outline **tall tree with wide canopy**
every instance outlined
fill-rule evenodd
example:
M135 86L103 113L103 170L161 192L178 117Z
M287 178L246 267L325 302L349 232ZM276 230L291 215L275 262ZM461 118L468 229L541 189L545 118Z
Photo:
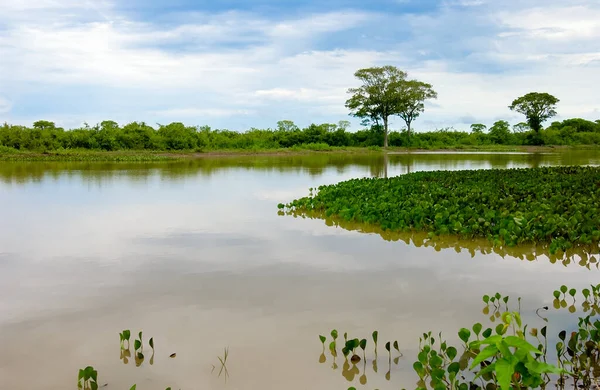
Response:
M420 114L424 109L423 103L425 99L433 98L437 96L432 89L431 85L414 80L407 80L407 73L395 67L389 66L367 68L358 70L355 75L362 83L361 87L348 89L348 93L353 95L346 102L346 107L350 109L352 115L378 125L382 124L384 132L384 147L388 147L388 125L390 116L398 115L406 122L409 134L411 124Z
M400 94L400 100L398 108L398 115L406 122L408 138L410 137L411 131L411 125L414 120L419 117L424 110L424 102L428 99L437 99L437 94L430 84L415 80L409 80L402 83L402 90Z
M514 100L509 108L526 116L528 125L537 133L541 130L543 122L557 114L556 107L560 100L552 95L547 93L532 92Z

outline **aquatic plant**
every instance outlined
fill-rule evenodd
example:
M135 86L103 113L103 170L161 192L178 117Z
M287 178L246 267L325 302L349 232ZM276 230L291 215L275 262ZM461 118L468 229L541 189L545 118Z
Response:
M372 338L374 342L375 348L375 354L377 357L377 349L378 335L378 331L374 331L372 334Z
M439 235L456 235L463 238L483 237L487 239L496 246L512 246L524 243L545 243L550 253L566 250L575 246L593 246L598 249L600 239L600 167L562 166L540 168L421 172L408 174L388 179L366 178L349 180L333 185L321 186L312 195L292 201L284 207L289 214L322 213L325 217L336 216L343 220L376 225L384 230L399 231L426 231L432 237Z
M569 333L565 330L559 331L556 346L555 364L549 364L548 360L552 357L548 348L547 327L529 329L521 320L520 301L518 311L511 311L508 306L509 299L498 294L482 297L486 305L494 304L500 311L500 322L494 329L490 328L483 330L482 324L477 323L472 326L472 331L463 327L458 333L459 338L463 343L463 352L459 355L458 348L448 345L441 335L437 339L428 332L420 339L418 359L413 366L420 379L418 383L418 389L499 389L503 390L520 389L545 389L554 377L557 389L564 389L568 386L575 388L590 389L597 384L600 377L600 320L592 319L592 309L589 302L599 298L600 285L585 290L582 294L586 299L582 304L583 310L588 312L587 316L579 317L576 329ZM567 294L572 297L574 302L578 291L562 286L554 293L555 299L563 299ZM549 308L543 307L535 311L539 315L539 310ZM557 309L562 309L565 305L560 304ZM547 318L539 316L547 323ZM496 319L495 314L491 319Z
M98 385L98 374L96 370L91 366L87 366L86 368L79 370L77 383L78 389L87 390L97 390L99 386Z
M129 348L130 338L131 333L130 330L124 330L120 333L119 334L121 346L121 349L124 349L124 342L127 341L127 348Z
M221 365L220 370L218 376L220 377L224 372L226 381L229 376L229 373L227 367L227 362L229 354L229 348L227 347L225 348L224 349L224 353L223 357L217 356L219 357L217 357Z

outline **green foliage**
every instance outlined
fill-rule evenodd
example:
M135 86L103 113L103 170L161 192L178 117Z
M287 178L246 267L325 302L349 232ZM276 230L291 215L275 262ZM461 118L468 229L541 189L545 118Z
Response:
M264 150L321 151L332 151L342 148L365 147L378 152L385 141L385 127L379 121L368 121L371 126L355 131L348 131L348 122L312 124L302 130L291 121L279 121L276 129L250 129L241 133L222 129L212 129L207 126L186 126L178 122L154 128L142 122L134 122L121 126L113 121L104 121L97 125L65 130L48 121L39 121L32 127L4 124L0 126L0 156L5 160L32 160L42 158L46 160L87 160L146 161L172 159L173 155L156 155L157 151L168 152L172 154L184 152L233 151L255 152ZM445 129L413 133L409 124L406 130L397 131L387 130L388 146L432 149L466 147L500 144L523 145L600 145L600 124L576 118L554 123L545 130L531 131L524 123L514 126L515 131L507 138L505 133L493 135L485 133L485 124L473 124L471 132ZM414 101L413 111L407 110L405 121L410 124L422 110L422 102ZM106 150L114 154L105 154ZM421 85L418 89L426 88Z
M510 127L509 123L503 120L495 122L489 131L489 136L491 140L494 144L509 144L511 136Z
M559 102L559 99L547 93L541 93L533 92L525 95L514 100L509 107L511 110L516 111L526 116L528 125L534 131L538 133L541 129L544 121L556 115L556 106Z
M514 245L527 242L544 243L551 253L577 246L598 246L600 239L599 217L600 213L600 186L592 183L600 183L600 168L588 167L545 167L525 169L419 172L388 179L367 178L350 180L333 185L319 187L317 192L307 197L295 200L285 206L289 213L301 214L311 212L317 212L327 217L335 216L343 220L378 225L384 230L401 231L426 231L433 235L452 234L466 238L479 237L487 238L494 245Z
M384 135L383 147L388 147L388 124L389 116L398 115L404 120L408 128L408 135L410 135L410 126L413 120L417 118L424 109L424 101L438 96L429 84L414 80L407 80L407 74L393 66L384 66L361 69L355 72L355 77L361 81L362 85L357 88L349 88L348 93L352 95L346 102L346 107L350 109L352 115L365 119L368 123L383 125Z
M597 304L600 297L600 285L592 285L590 289L581 290L585 300L581 306L589 312L587 316L579 318L576 331L571 331L569 337L565 330L559 331L556 346L556 365L547 362L551 357L548 347L547 330L546 325L540 330L533 328L527 333L528 326L522 323L520 311L511 311L508 305L509 297L503 297L498 293L492 296L487 295L482 298L487 307L494 304L500 311L498 317L502 321L496 327L494 336L491 327L482 332L483 340L479 336L483 326L478 323L472 326L476 339L472 338L471 332L465 328L461 329L458 334L463 343L463 352L459 354L457 348L448 345L440 334L439 339L432 337L431 332L424 334L420 341L418 357L413 367L419 378L418 389L499 389L503 390L547 388L552 379L556 380L556 388L563 389L568 387L589 389L593 387L600 377L600 321L591 319L596 312L592 311L590 303ZM574 299L578 291L562 286L554 292L554 297L568 295ZM533 337L533 341L527 340L527 334ZM439 350L433 347L439 344Z
M98 385L98 374L96 370L91 366L87 366L86 368L79 370L77 383L78 389L87 390L97 390L99 386Z

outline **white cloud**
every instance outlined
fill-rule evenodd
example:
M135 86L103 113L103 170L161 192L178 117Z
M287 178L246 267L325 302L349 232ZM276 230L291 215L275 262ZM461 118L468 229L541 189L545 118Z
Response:
M595 119L600 105L598 95L592 86L600 83L600 52L595 39L599 34L600 9L589 2L579 1L570 6L555 1L540 7L541 1L531 0L520 6L513 2L505 8L491 2L466 0L447 2L438 11L426 14L385 15L359 11L340 11L274 19L237 11L216 14L194 13L179 16L169 25L134 21L120 14L111 3L83 2L68 0L11 0L0 3L0 22L8 26L0 38L0 95L6 97L0 107L10 107L7 101L26 103L36 99L40 90L64 94L53 102L61 107L46 116L59 122L90 121L89 113L99 120L105 117L152 122L166 117L195 124L204 117L212 118L221 126L237 129L268 126L284 116L303 125L315 121L333 122L348 117L344 105L347 88L355 84L353 73L358 68L389 63L407 69L410 75L433 83L440 97L415 124L418 129L460 125L460 118L472 116L485 123L500 117L513 118L506 107L517 95L537 89L555 93L562 101L558 112L563 116L581 116ZM358 28L381 35L377 28L394 23L409 30L393 42L377 48L353 47L350 34L342 47L323 44L331 34ZM15 122L36 119L41 115L27 105L19 111L28 117L8 117ZM89 104L71 91L84 90L92 97ZM467 18L476 22L469 24L461 23ZM385 34L394 37L394 29Z
M179 117L183 118L208 116L209 117L225 117L235 115L249 115L255 113L250 110L233 110L214 108L195 108L192 107L188 108L175 108L173 109L159 110L151 113L163 117L171 117L175 118Z
M10 111L12 106L11 102L1 96L0 97L0 113L6 113Z

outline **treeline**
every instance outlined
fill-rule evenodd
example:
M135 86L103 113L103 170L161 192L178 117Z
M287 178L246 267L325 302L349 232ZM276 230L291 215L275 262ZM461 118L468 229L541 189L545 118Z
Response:
M67 149L83 149L108 151L129 150L143 150L166 151L171 150L200 151L238 149L252 150L290 148L326 149L332 147L366 147L383 145L384 131L380 125L354 132L348 131L349 122L343 120L337 124L314 124L302 129L290 121L280 121L275 129L251 129L245 132L212 129L207 126L195 127L177 123L153 127L141 122L134 122L121 126L113 121L105 121L95 126L86 126L77 129L65 130L48 121L37 121L30 127L5 124L0 127L0 152L15 151L49 151ZM470 132L447 129L409 134L405 131L389 131L389 146L400 147L435 148L488 145L600 145L600 120L595 122L582 119L568 119L561 122L555 122L539 132L532 131L523 123L512 127L505 121L498 121L488 128L482 124L473 124Z

